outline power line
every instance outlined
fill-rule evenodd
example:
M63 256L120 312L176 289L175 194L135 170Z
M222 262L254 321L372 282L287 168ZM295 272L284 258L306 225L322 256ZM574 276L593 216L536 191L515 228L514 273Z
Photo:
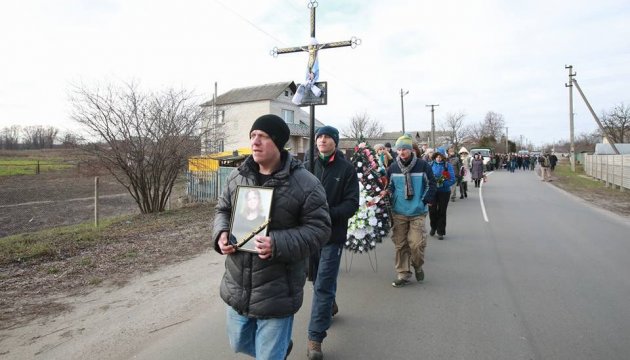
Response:
M343 78L330 71L330 66L328 70L324 69L321 69L321 73L328 74L333 78L339 81L348 87L356 93L362 96L366 99L373 103L382 103L383 99L379 98L375 98L370 95L366 92L353 84L347 81ZM258 31L262 33L280 44L287 45L286 42L283 41L266 31L249 19L235 10L226 5L222 2L218 0L212 0L216 3L220 5L227 10L251 26ZM293 9L298 10L296 6L292 3L287 0L285 0Z
M218 0L214 0L214 2L215 2L234 14L235 15L240 18L244 21L249 24L257 30L273 39L274 40L284 44L284 42L266 31L244 16L240 14L240 13L224 4L220 1Z

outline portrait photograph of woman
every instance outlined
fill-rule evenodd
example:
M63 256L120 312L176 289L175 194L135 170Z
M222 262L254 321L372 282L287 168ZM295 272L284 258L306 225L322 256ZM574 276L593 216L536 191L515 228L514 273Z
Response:
M237 197L231 225L231 239L233 243L240 243L254 232L259 229L255 234L262 234L266 235L266 226L261 228L268 219L270 210L273 188L254 187L246 186L239 186L237 193ZM249 241L239 249L253 252L253 241Z

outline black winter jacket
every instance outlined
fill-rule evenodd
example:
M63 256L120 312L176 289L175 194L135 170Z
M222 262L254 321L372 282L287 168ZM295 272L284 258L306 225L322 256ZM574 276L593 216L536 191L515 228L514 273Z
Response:
M220 287L220 297L241 315L257 318L275 318L288 316L296 313L302 305L305 280L305 263L309 255L318 251L330 236L330 220L324 189L314 176L304 168L300 161L283 150L282 155L282 168L263 184L257 184L258 166L251 156L228 176L227 185L218 200L214 222L213 237L216 252L220 252L217 241L221 233L229 230L230 219L238 185L259 185L274 188L269 235L272 240L272 258L264 260L260 259L257 254L239 251L226 257L225 265L226 269Z
M348 224L348 220L355 214L359 206L359 185L356 171L353 164L346 160L342 152L336 149L334 160L324 165L321 160L317 157L314 162L314 174L320 181L324 187L326 195L332 225L330 242L343 244L346 240ZM308 169L308 160L304 165Z

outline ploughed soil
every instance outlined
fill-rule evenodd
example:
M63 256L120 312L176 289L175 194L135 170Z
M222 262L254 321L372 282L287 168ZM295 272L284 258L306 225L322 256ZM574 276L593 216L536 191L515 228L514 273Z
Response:
M116 221L101 231L96 241L87 246L49 256L22 261L0 262L0 329L9 329L23 324L39 316L50 315L68 310L61 300L65 297L89 293L99 286L108 285L122 286L131 278L141 273L150 272L166 265L189 259L209 249L209 240L214 211L214 204L183 204L175 199L172 204L173 210L158 214L141 214L135 202L124 187L108 174L92 169L87 174L72 167L68 170L47 172L35 175L0 176L0 237L83 223L94 223L94 175L99 175L99 205L100 219L116 217ZM177 184L174 193L182 194L182 184Z

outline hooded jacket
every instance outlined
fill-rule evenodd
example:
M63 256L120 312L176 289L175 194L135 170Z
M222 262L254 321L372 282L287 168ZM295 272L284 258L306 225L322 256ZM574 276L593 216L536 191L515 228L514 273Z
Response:
M451 186L456 183L455 173L452 165L448 160L444 160L441 162L433 161L431 167L432 167L432 171L437 182L440 177L444 172L448 172L449 175L448 178L443 181L442 185L437 184L437 192L451 192Z
M258 165L251 156L228 176L224 190L218 200L214 222L213 237L215 249L219 254L218 239L221 233L229 230L230 218L236 199L237 185L274 187L268 235L272 238L272 256L268 259L260 259L257 254L241 251L227 256L225 262L225 271L220 287L220 296L226 303L243 316L258 318L275 318L288 316L297 313L303 302L303 289L306 279L305 264L309 255L316 252L329 239L331 226L325 191L319 181L305 169L300 161L283 150L281 169L277 171L263 184L257 184Z

